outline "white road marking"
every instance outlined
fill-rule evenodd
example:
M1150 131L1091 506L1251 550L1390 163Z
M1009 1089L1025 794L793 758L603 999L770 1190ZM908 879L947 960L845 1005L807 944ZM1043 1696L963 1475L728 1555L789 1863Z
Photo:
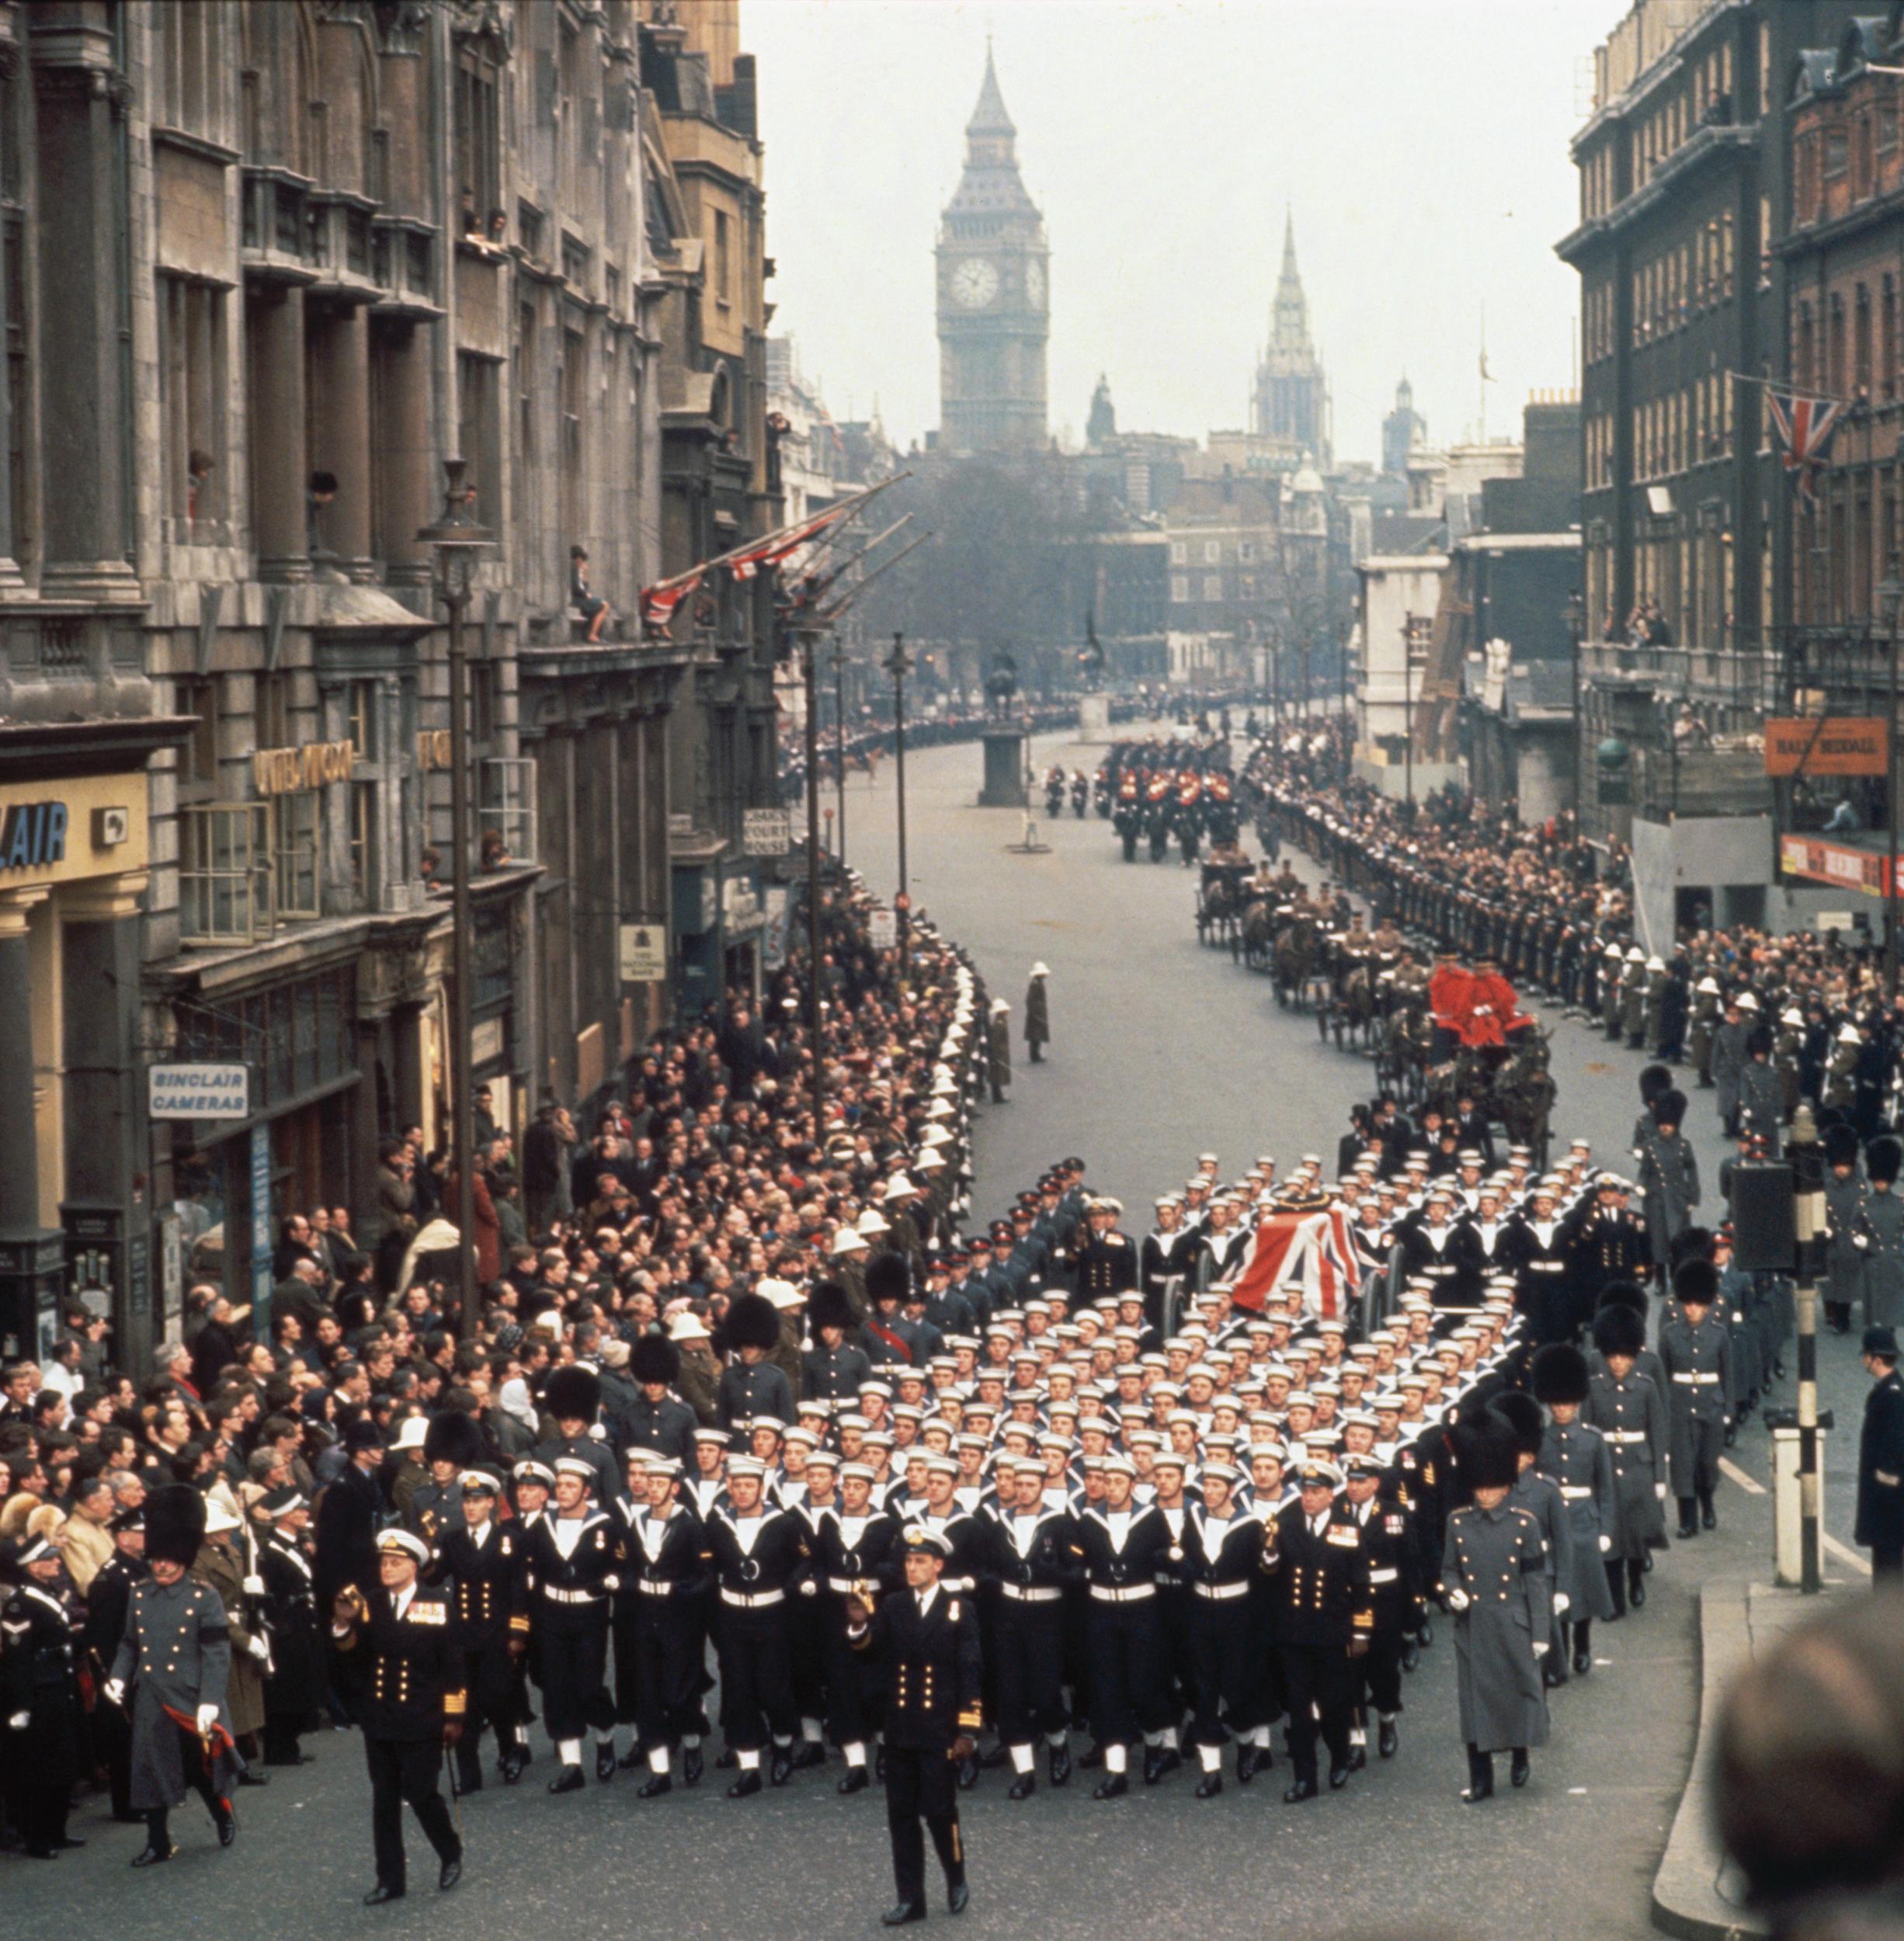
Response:
M1853 1548L1828 1532L1821 1532L1823 1549L1841 1562L1864 1575L1870 1575L1871 1568L1869 1561ZM1768 1493L1766 1488L1728 1458L1721 1457L1719 1468L1728 1478L1751 1495L1762 1496Z
M1729 1458L1721 1457L1718 1466L1721 1471L1732 1481L1751 1495L1761 1496L1768 1494L1767 1488L1741 1469Z

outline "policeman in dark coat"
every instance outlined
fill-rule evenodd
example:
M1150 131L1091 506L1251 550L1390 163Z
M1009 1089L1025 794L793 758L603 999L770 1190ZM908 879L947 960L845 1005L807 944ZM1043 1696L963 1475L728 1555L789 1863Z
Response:
M9 1800L30 1858L50 1859L84 1842L68 1837L66 1826L71 1790L80 1769L83 1718L78 1687L76 1644L68 1613L53 1589L61 1573L61 1557L49 1536L30 1534L0 1554L0 1580L14 1586L0 1604L0 1756Z
M1904 1383L1898 1374L1899 1346L1894 1330L1878 1325L1864 1332L1861 1359L1874 1384L1867 1398L1861 1434L1855 1541L1871 1549L1874 1584L1879 1585L1904 1577Z
M437 1783L443 1748L457 1745L467 1704L449 1600L441 1591L419 1588L419 1571L430 1554L422 1541L407 1530L391 1528L378 1538L379 1582L345 1587L334 1602L331 1625L337 1674L353 1690L363 1730L370 1781L377 1884L364 1901L374 1905L404 1897L407 1885L401 1807L411 1806L440 1861L439 1888L451 1888L460 1877L463 1848Z
M260 1505L271 1529L256 1552L257 1573L262 1583L262 1612L271 1654L265 1681L264 1759L267 1765L294 1766L305 1762L297 1741L311 1714L322 1701L325 1689L319 1619L314 1598L313 1570L302 1540L310 1519L309 1504L301 1491L291 1484L268 1494Z
M200 1793L212 1816L221 1847L232 1844L238 1826L229 1797L244 1765L237 1752L224 1698L230 1668L230 1632L224 1605L217 1592L187 1576L204 1537L205 1500L188 1485L174 1484L155 1491L146 1505L146 1558L151 1575L132 1590L124 1628L103 1694L113 1705L130 1706L133 1727L130 1803L148 1821L148 1846L131 1864L144 1867L169 1861L175 1852L169 1835L169 1813L191 1789Z
M870 1602L867 1593L855 1592L846 1601L849 1638L882 1667L885 1685L886 1799L898 1901L881 1918L885 1926L910 1924L926 1918L923 1821L945 1874L950 1912L963 1912L969 1900L954 1780L958 1765L972 1755L982 1721L982 1657L978 1611L970 1596L943 1590L938 1582L948 1552L943 1537L922 1525L907 1527L902 1538L905 1589Z
M345 1469L320 1492L316 1512L314 1563L314 1586L320 1609L327 1609L335 1593L346 1584L374 1580L377 1567L375 1537L386 1505L378 1477L384 1450L384 1437L375 1422L364 1418L346 1424L342 1443L348 1458ZM151 1557L148 1526L148 1561Z

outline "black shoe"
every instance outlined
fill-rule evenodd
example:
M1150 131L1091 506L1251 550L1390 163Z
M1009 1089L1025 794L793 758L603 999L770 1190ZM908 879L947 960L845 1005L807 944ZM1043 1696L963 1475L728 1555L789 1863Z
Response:
M771 1784L776 1787L782 1786L786 1783L793 1769L793 1760L790 1748L776 1746L770 1763L769 1776Z
M957 1786L961 1790L970 1790L976 1785L979 1775L979 1763L975 1755L969 1755L958 1761L956 1778Z
M1643 1574L1636 1572L1631 1578L1628 1588L1627 1599L1630 1608L1636 1611L1643 1607L1647 1599Z
M1054 1787L1061 1787L1066 1784L1071 1775L1072 1766L1072 1755L1068 1742L1058 1746L1048 1748L1047 1769L1049 1783Z
M963 1914L969 1903L969 1889L967 1882L962 1878L957 1882L947 1884L947 1906L949 1913L954 1915Z
M850 1767L838 1783L836 1790L841 1796L850 1795L867 1789L870 1783L870 1776L863 1766Z
M648 1799L667 1794L672 1790L672 1776L667 1772L651 1775L638 1790L638 1798Z
M1159 1766L1159 1778L1181 1769L1183 1759L1180 1750L1166 1746L1162 1749Z
M1017 1774L1008 1791L1007 1798L1013 1802L1020 1801L1031 1796L1036 1790L1036 1776L1031 1771Z
M367 1906L378 1905L405 1897L406 1890L402 1887L391 1887L380 1884L364 1897L363 1904Z
M130 1862L134 1868L144 1868L168 1862L174 1857L177 1849L168 1842L162 1847L151 1843Z
M1353 1769L1352 1765L1333 1765L1329 1773L1328 1781L1330 1790L1340 1790L1346 1786Z
M439 1878L439 1890L445 1891L454 1887L461 1877L462 1870L462 1859L460 1855L456 1858L443 1862L440 1867Z
M646 1766L645 1752L637 1745L616 1761L618 1769L627 1771Z
M506 1785L512 1786L517 1783L527 1762L526 1754L520 1749L512 1748L502 1759L499 1766L501 1776Z
M1690 1516L1683 1516L1676 1533L1677 1538L1681 1541L1691 1540L1699 1534L1695 1520Z
M260 1787L269 1786L269 1775L258 1768L248 1766L238 1775L238 1783L241 1786Z
M568 1765L564 1766L558 1776L549 1783L547 1790L552 1795L568 1793L585 1790L585 1782L579 1766Z
M1199 1799L1207 1799L1221 1794L1224 1789L1224 1781L1221 1771L1211 1771L1203 1773L1194 1790L1194 1797Z
M824 1744L805 1740L794 1754L791 1763L793 1770L797 1771L810 1769L825 1766L827 1756Z
M762 1790L763 1783L758 1768L742 1772L740 1776L728 1788L728 1797L732 1800L754 1796Z
M733 1769L738 1766L738 1755L734 1748L726 1747L717 1758L716 1762L717 1769Z
M891 1927L922 1922L926 1918L926 1910L922 1903L900 1903L883 1914L881 1918L881 1925Z
M1290 1804L1298 1804L1317 1797L1319 1788L1314 1778L1299 1778L1284 1793L1284 1803Z
M1402 1668L1405 1672L1412 1673L1418 1668L1420 1661L1419 1645L1414 1637L1409 1637L1405 1639L1401 1657Z
M50 1861L60 1858L58 1849L50 1846L44 1847L29 1845L24 1849L26 1857L34 1859Z
M1471 1759L1470 1783L1462 1796L1466 1804L1471 1805L1492 1798L1494 1792L1492 1757L1488 1755L1484 1761Z
M617 1759L612 1742L598 1741L595 1762L595 1776L598 1783L606 1783L613 1779L617 1766Z
M1394 1756L1398 1747L1398 1736L1396 1725L1392 1721L1385 1721L1380 1723L1378 1734L1378 1752L1381 1758L1386 1759Z
M1093 1798L1102 1800L1124 1797L1128 1791L1127 1774L1122 1773L1108 1773L1093 1790Z
M213 1815L221 1848L229 1848L235 1842L238 1828L235 1812L227 1806L222 1812Z
M1239 1784L1247 1785L1253 1781L1263 1762L1263 1749L1245 1742L1238 1747L1236 1776Z
M1716 1529L1716 1513L1712 1499L1709 1495L1701 1499L1701 1519L1702 1528L1708 1531Z
M683 1784L690 1787L696 1786L700 1782L704 1772L704 1759L701 1749L697 1746L685 1749L683 1754Z
M1101 1743L1093 1741L1077 1759L1076 1763L1081 1769L1094 1769L1102 1767L1104 1763L1104 1752Z
M1513 1753L1510 1767L1510 1781L1514 1788L1524 1787L1530 1776L1530 1767L1527 1753L1525 1748L1516 1748Z
M1424 1615L1417 1629L1416 1634L1418 1644L1424 1650L1432 1645L1433 1635L1432 1621Z
M1558 1689L1569 1682L1569 1675L1563 1661L1557 1654L1550 1651L1542 1662L1543 1685L1548 1689Z
M1572 1668L1575 1674L1583 1676L1590 1674L1593 1663L1590 1649L1587 1648L1576 1648L1572 1658Z
M1346 1769L1350 1773L1366 1769L1367 1757L1365 1745L1357 1745L1351 1748Z

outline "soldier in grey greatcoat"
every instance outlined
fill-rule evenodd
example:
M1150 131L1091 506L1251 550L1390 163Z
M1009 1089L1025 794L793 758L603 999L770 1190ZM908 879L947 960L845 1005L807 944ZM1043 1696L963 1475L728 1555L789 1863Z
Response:
M1671 1485L1680 1508L1679 1536L1685 1540L1717 1524L1713 1502L1725 1433L1736 1414L1730 1332L1713 1307L1719 1276L1712 1262L1694 1258L1682 1263L1673 1280L1680 1311L1662 1321L1658 1344L1668 1382L1669 1460Z
M1644 1317L1624 1306L1609 1306L1594 1318L1593 1337L1602 1366L1590 1373L1589 1392L1581 1418L1600 1430L1613 1467L1617 1512L1605 1570L1616 1616L1645 1604L1645 1572L1648 1551L1666 1543L1662 1505L1666 1495L1669 1431L1666 1403L1659 1385L1636 1367L1637 1359L1645 1349Z
M1652 1128L1643 1133L1635 1155L1640 1163L1638 1182L1645 1196L1645 1213L1652 1260L1663 1264L1669 1260L1672 1242L1692 1224L1692 1215L1701 1197L1696 1155L1681 1130L1687 1102L1683 1094L1675 1089L1660 1093L1651 1103Z
M1030 1062L1042 1062L1044 1047L1051 1038L1047 984L1049 969L1041 961L1033 965L1025 999L1024 1036Z
M1607 1039L1617 1040L1620 1036L1623 1012L1622 988L1624 967L1621 953L1617 944L1609 943L1600 961L1600 1008L1602 1026Z
M986 1071L992 1104L1003 1102L1013 1078L1012 1068L1009 1005L1003 998L992 999L986 1029Z
M1904 1325L1904 1198L1894 1189L1901 1168L1904 1168L1904 1145L1887 1136L1874 1141L1867 1150L1866 1165L1871 1189L1858 1216L1854 1241L1864 1260L1866 1325L1896 1327Z
M1531 1375L1534 1397L1547 1408L1550 1417L1537 1459L1537 1468L1555 1483L1562 1499L1572 1541L1572 1572L1562 1589L1569 1598L1569 1618L1562 1632L1562 1650L1571 1644L1572 1671L1583 1675L1591 1671L1591 1626L1593 1620L1616 1615L1604 1563L1612 1551L1617 1515L1615 1479L1609 1449L1600 1429L1580 1420L1591 1382L1584 1354L1570 1344L1556 1342L1541 1349L1533 1359Z
M169 1811L196 1790L211 1814L222 1846L230 1846L238 1830L230 1793L244 1766L238 1755L224 1696L231 1662L230 1630L219 1593L186 1575L203 1541L206 1520L205 1500L189 1486L175 1484L155 1491L146 1505L146 1557L152 1575L133 1586L120 1641L103 1693L109 1703L129 1707L131 1721L130 1805L147 1818L148 1845L131 1864L147 1867L172 1859Z
M1854 1313L1861 1311L1865 1300L1865 1252L1857 1245L1861 1213L1871 1195L1859 1169L1860 1146L1854 1127L1838 1123L1827 1127L1823 1141L1826 1165L1823 1182L1827 1215L1826 1283L1823 1297L1826 1315L1834 1332L1843 1335L1849 1331Z
M1784 1082L1781 1075L1770 1061L1774 1039L1770 1026L1762 1023L1753 1026L1747 1039L1747 1059L1739 1075L1739 1127L1761 1138L1767 1159L1778 1157L1784 1108Z
M1460 1477L1473 1491L1473 1504L1454 1511L1447 1519L1439 1592L1454 1617L1461 1732L1467 1746L1470 1780L1464 1797L1471 1804L1492 1796L1494 1752L1505 1748L1512 1753L1510 1777L1516 1786L1524 1784L1529 1772L1528 1748L1547 1743L1549 1723L1540 1662L1550 1650L1553 1591L1538 1522L1531 1512L1508 1501L1520 1455L1512 1426L1496 1418L1452 1432Z
M1538 1454L1546 1434L1545 1412L1530 1394L1513 1391L1497 1397L1491 1406L1515 1429L1520 1450L1518 1472L1510 1494L1510 1503L1532 1514L1543 1539L1545 1569L1551 1582L1551 1643L1560 1644L1562 1620L1571 1614L1572 1600L1569 1587L1576 1568L1571 1520L1557 1483L1538 1467ZM1564 1654L1547 1658L1543 1665L1544 1682L1551 1687L1565 1683L1569 1676Z
M1725 998L1722 1020L1714 1036L1711 1064L1712 1078L1718 1096L1715 1102L1725 1137L1736 1137L1740 1080L1748 1055L1746 1048L1752 1027L1744 1000L1753 995L1749 992ZM1755 998L1749 1007L1752 1021L1756 1021L1757 1009Z

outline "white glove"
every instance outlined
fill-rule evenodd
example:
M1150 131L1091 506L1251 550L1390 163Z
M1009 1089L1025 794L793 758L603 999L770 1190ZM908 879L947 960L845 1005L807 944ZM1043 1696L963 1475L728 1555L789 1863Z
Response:
M27 1729L31 1722L31 1714L28 1711L20 1711L10 1715L7 1722L10 1729L18 1731Z
M1667 1485L1663 1481L1655 1484L1655 1492L1656 1499L1661 1502L1664 1502L1668 1492Z
M1599 1536L1598 1542L1600 1551L1603 1554L1610 1553L1612 1547L1610 1535L1603 1533Z
M1534 1655L1538 1660L1544 1658L1550 1648L1550 1641L1540 1641L1532 1644L1531 1648Z
M1869 1246L1868 1236L1861 1234L1853 1236L1852 1244L1854 1248L1861 1251L1868 1250Z
M1571 1600L1568 1593L1557 1592L1553 1597L1553 1608L1556 1616L1563 1616L1570 1608Z
M265 1594L265 1585L262 1576L255 1574L244 1578L241 1588L245 1596L261 1596Z
M603 1589L610 1592L618 1592L622 1587L619 1575L611 1575L604 1577L602 1581Z
M267 1661L269 1656L269 1644L262 1635L253 1634L249 1640L245 1648L251 1657L261 1663Z
M799 1588L801 1596L811 1597L817 1594L817 1585L811 1578L802 1582Z
M213 1704L201 1704L196 1710L196 1724L199 1733L202 1735L208 1733L217 1723L218 1714L217 1706Z
M1447 1592L1447 1600L1450 1609L1458 1613L1468 1610L1471 1602L1470 1595L1463 1589L1458 1586Z
M123 1706L124 1697L124 1687L122 1681L116 1678L108 1679L102 1688L103 1695L109 1703L116 1707Z

